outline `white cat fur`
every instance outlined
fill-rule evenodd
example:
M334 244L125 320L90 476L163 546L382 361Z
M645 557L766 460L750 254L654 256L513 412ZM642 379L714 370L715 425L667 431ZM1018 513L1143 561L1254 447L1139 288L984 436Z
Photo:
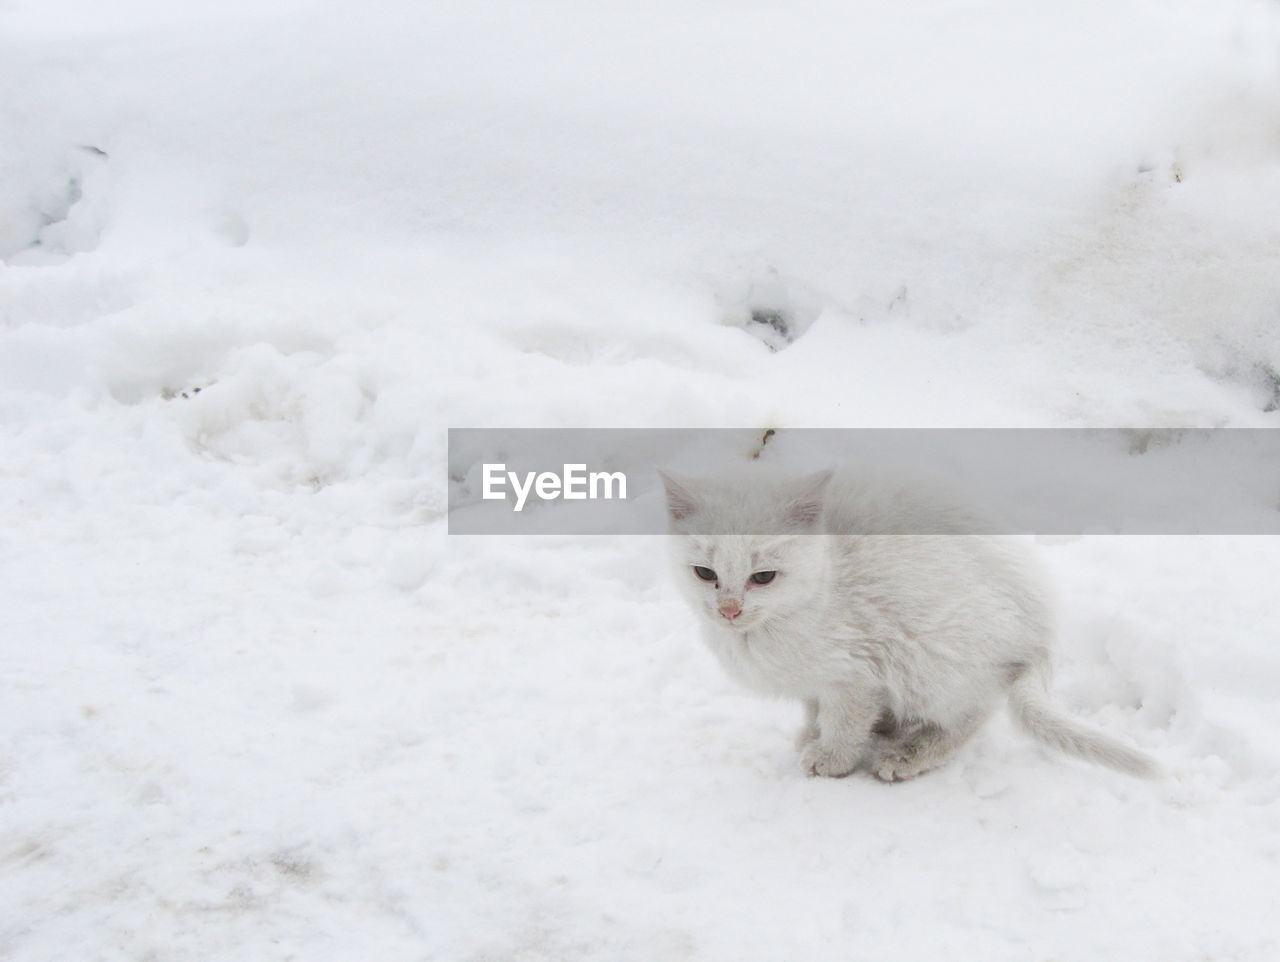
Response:
M1048 699L1054 620L1043 581L1027 546L1018 538L983 534L979 519L928 490L873 481L846 471L786 479L754 468L713 478L695 479L664 473L676 582L701 619L704 640L731 676L753 690L802 700L807 716L796 741L806 773L839 777L863 766L885 781L904 780L937 766L970 737L1006 697L1015 720L1033 737L1059 750L1134 775L1151 776L1157 771L1152 759L1063 715ZM778 571L771 584L753 585L749 576L759 571ZM715 583L700 580L693 566L714 570ZM741 611L732 621L721 614L719 605Z

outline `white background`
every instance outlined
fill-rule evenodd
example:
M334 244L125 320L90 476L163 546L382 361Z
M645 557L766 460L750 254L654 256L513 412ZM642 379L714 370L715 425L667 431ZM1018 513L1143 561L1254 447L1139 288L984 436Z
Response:
M1280 7L1246 0L746 2L219 2L3 0L0 13L0 958L44 959L715 960L1274 960L1280 954L1274 905L1280 882L1279 542L1262 538L1095 538L1042 544L1065 611L1057 697L1075 713L1158 754L1171 775L1149 785L1046 754L997 719L945 769L905 785L801 777L789 741L800 711L739 692L698 645L692 616L674 596L656 539L449 539L444 532L447 426L1274 426L1280 333ZM803 335L788 347L746 319L754 307L791 311Z

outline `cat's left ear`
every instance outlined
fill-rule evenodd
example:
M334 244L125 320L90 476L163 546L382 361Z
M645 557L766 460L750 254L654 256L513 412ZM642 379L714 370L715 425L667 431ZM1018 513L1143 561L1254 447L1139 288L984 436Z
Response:
M692 484L688 480L677 477L659 469L658 473L663 483L666 493L668 512L673 521L681 521L687 519L699 509L699 502L696 496L691 491Z
M830 470L824 470L798 480L795 484L794 493L786 508L785 515L787 525L795 530L806 531L810 530L817 524L822 512L824 492L834 473Z

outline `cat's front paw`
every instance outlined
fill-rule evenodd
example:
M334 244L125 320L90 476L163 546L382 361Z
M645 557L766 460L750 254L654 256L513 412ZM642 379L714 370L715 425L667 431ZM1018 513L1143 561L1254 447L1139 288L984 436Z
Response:
M926 771L932 766L911 754L892 750L887 750L878 755L872 762L871 771L881 780L887 782L903 781L914 777Z
M859 759L856 753L843 752L829 745L825 745L816 738L805 745L801 753L801 767L809 776L842 777L851 773L856 766Z

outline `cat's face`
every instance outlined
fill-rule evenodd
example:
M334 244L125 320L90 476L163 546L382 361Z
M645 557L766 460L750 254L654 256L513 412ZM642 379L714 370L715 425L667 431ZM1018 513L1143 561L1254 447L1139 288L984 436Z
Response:
M680 535L673 548L677 583L687 600L709 623L744 632L776 617L784 617L809 603L821 585L825 564L822 536Z
M829 474L788 481L757 477L711 480L677 479L664 474L673 544L672 551L677 585L695 610L711 624L743 632L775 618L784 617L812 603L816 592L821 590L826 570L826 539L816 532L821 510L821 494Z

